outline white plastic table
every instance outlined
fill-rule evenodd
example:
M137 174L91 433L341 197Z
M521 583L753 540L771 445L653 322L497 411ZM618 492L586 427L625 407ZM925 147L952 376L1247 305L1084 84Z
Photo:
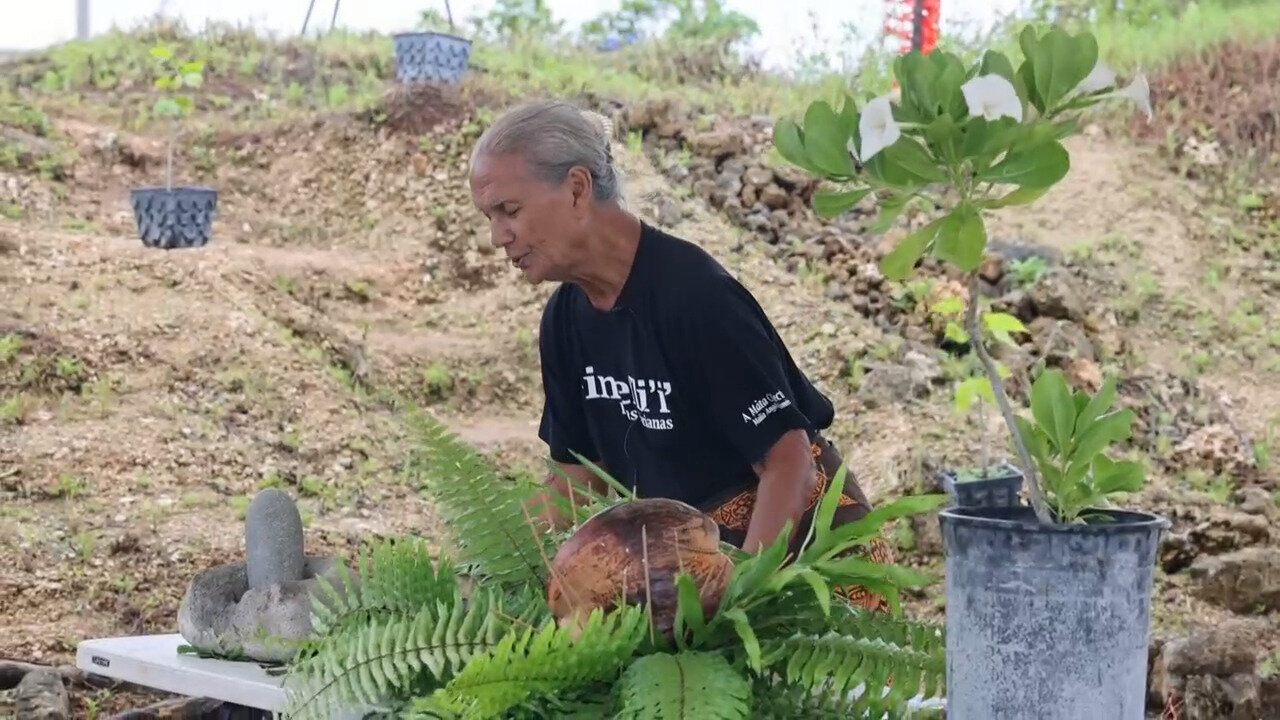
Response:
M286 699L282 677L269 675L263 667L252 661L228 661L178 653L178 646L188 643L179 633L93 639L82 641L77 646L76 667L82 671L172 693L196 697L206 697L224 702L275 712L283 710Z

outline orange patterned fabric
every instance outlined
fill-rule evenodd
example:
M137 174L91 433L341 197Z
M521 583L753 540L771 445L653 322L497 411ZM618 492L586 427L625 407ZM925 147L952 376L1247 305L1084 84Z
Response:
M723 526L731 529L745 531L750 521L756 500L756 490L752 488L741 493L717 507L710 515L714 521ZM836 589L836 593L866 609L877 612L888 612L890 608L887 599L857 584ZM866 548L861 549L861 554L876 563L889 564L895 560L888 544L878 537ZM806 509L812 508L821 498L828 486L829 480L819 463L817 470L817 482L806 504ZM857 505L858 501L842 493L838 502L841 507ZM816 443L812 448L812 453L816 459L822 452Z

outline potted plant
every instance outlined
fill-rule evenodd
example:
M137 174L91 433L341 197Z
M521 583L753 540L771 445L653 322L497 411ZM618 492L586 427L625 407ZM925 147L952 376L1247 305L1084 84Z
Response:
M1058 370L1042 371L1030 388L1031 417L1019 416L1005 393L1003 379L983 340L972 344L1013 443L1031 503L1030 507L950 507L939 513L946 555L948 715L963 718L1027 717L1044 718L1143 718L1152 583L1157 543L1169 521L1149 512L1106 508L1114 493L1138 490L1144 481L1142 465L1112 459L1106 448L1127 438L1131 413L1112 410L1114 378L1094 396L1070 391ZM827 216L842 213L873 192L887 218L898 216L912 197L927 197L943 212L899 241L880 263L889 278L904 279L927 252L969 277L965 330L980 338L978 270L987 248L985 213L1034 202L1069 172L1069 154L1061 141L1078 129L1078 112L1107 99L1131 99L1151 118L1148 84L1140 74L1122 88L1099 56L1097 41L1088 31L1073 35L1055 27L1042 34L1029 26L1018 35L1023 58L1016 68L1007 56L990 50L969 68L949 52L909 53L894 62L901 98L877 97L858 105L848 96L839 110L823 100L810 103L801 123L783 119L774 126L774 144L785 159L840 186L815 193L814 208Z
M397 78L401 83L430 82L458 83L469 68L472 43L469 39L457 35L449 1L445 0L446 20L449 32L444 32L438 13L424 10L420 24L421 30L393 34L397 67Z
M194 186L173 186L173 158L179 119L192 111L192 99L182 88L201 88L203 78L203 63L199 61L178 62L171 47L161 45L151 48L151 55L159 65L159 74L154 85L162 93L151 109L153 116L169 118L164 185L131 188L131 202L140 238L146 246L167 249L205 246L210 238L218 200L218 192L214 188Z

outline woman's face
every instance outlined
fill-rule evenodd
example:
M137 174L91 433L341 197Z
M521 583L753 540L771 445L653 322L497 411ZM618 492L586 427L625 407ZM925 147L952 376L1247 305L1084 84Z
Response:
M582 168L574 168L561 184L548 184L531 175L523 157L516 155L482 155L476 159L469 179L474 205L490 220L492 245L504 251L511 263L532 283L569 280L573 266L583 258L584 228L589 202L589 177Z

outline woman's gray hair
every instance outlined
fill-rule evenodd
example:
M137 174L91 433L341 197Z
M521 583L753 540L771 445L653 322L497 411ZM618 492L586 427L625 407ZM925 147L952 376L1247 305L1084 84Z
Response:
M621 181L611 153L612 123L603 115L579 108L569 102L551 100L526 103L507 112L486 129L474 147L470 161L472 168L479 156L510 154L524 156L533 175L546 182L556 184L562 182L572 167L581 166L589 171L593 185L593 198L598 202L621 201Z

